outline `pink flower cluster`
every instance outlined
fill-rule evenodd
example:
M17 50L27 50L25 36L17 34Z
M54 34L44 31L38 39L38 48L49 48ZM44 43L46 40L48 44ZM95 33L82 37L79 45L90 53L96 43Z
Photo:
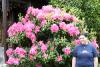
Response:
M37 55L38 51L37 53L37 50L38 47L34 45L33 45L30 50L29 53L31 55Z
M47 21L46 20L42 20L40 26L41 27L45 25Z
M51 32L58 32L59 30L59 26L60 28L61 29L65 31L69 31L67 32L71 35L69 36L74 36L75 35L76 36L80 34L80 30L79 32L78 27L75 27L74 24L66 24L65 22L61 22L61 24L60 22L58 27L57 24L53 24L50 29L51 29Z
M24 24L25 30L25 32L32 32L32 31L35 27L35 25L30 21L28 21L28 22Z
M98 44L97 43L95 38L93 41L92 39L92 44L95 48L99 48Z
M65 47L67 48L63 48L65 49L63 50L65 55L69 55L71 52L71 51L70 47Z
M16 47L16 49L14 50L11 48L9 48L6 52L7 56L10 57L11 57L15 54L19 55L19 57L25 57L26 53L27 53L26 50L22 49L24 48Z
M29 38L32 42L33 44L36 39L35 33L33 33L33 31L36 27L36 29L38 28L34 25L36 24L34 24L30 21L26 22L28 23L24 23L25 25L24 24L25 28L26 37ZM36 30L36 32L40 32L38 31Z
M51 29L52 32L58 32L59 31L59 27L55 24L53 24L50 29Z
M29 18L26 16L31 14L33 17L36 17L40 20L45 20L46 19L46 15L47 15L51 14L50 18L51 16L51 19L56 20L60 20L60 21L64 20L76 22L79 22L77 18L74 16L69 14L58 8L55 8L51 6L53 5L49 5L47 6L43 6L42 9L37 9L36 7L36 9L31 6L28 8L24 21L25 23L25 19Z
M80 44L80 40L79 39L75 39L74 42L75 45L79 45Z
M30 50L29 53L30 60L32 60L33 56L37 56L38 52L39 54L38 50L40 49L43 54L43 56L42 57L46 59L47 57L48 59L48 55L46 53L47 49L47 45L42 42L44 41L40 41L39 44L39 46L33 45ZM40 48L39 49L39 47L40 47Z
M50 5L46 6L43 6L42 8L43 12L48 13L55 11L54 10L54 8Z
M32 32L26 32L26 37L30 39L32 42L33 44L36 39L36 35Z
M40 27L38 26L36 26L34 32L37 33L40 31Z
M47 44L44 44L43 41L39 41L39 45L42 47L40 47L43 54L44 53L46 52L48 48Z
M10 57L6 63L10 65L13 65L11 64L15 65L19 65L20 61L19 63L20 59L18 58L14 58Z
M58 20L63 21L64 20L62 14L61 15L62 11L60 10L61 9L55 8L53 12L54 14L52 16L53 21L54 20Z
M41 50L44 54L45 53L47 49L47 45L41 45Z
M18 47L14 50L10 48L6 51L6 53L9 58L7 62L6 63L10 65L14 64L15 65L19 65L20 61L19 57L20 58L22 58L26 56L26 51L22 48ZM14 57L14 55L18 55L18 57Z
M13 55L14 52L12 48L9 48L6 52L7 56L9 56L9 57Z
M60 22L59 25L60 29L64 30L64 31L68 30L66 29L67 25L65 22Z
M39 9L36 8L36 9L31 6L27 9L27 13L25 14L33 14L31 15L35 16L39 13Z
M72 24L67 24L66 28L68 32L70 35L71 36L77 35L76 36L80 34L80 30L79 32L78 27L76 27Z
M8 35L9 37L14 36L15 36L19 33L25 32L26 33L26 37L27 37L32 40L32 42L33 44L36 39L35 33L36 34L40 31L41 27L45 25L47 21L47 20L51 20L49 21L54 20L54 21L59 20L56 22L62 22L62 23L59 23L59 25L59 26L57 24L55 24L51 25L51 28L50 28L53 33L56 32L60 31L59 30L59 27L60 26L61 29L66 30L68 31L71 36L76 35L80 34L79 33L79 31L77 27L71 25L71 24L68 25L64 24L66 23L61 21L65 20L69 21L78 22L78 19L74 16L69 14L58 8L55 8L50 5L46 6L43 6L42 9L34 8L31 6L29 7L26 13L25 17L22 18L21 22L15 23L11 26L9 27L8 31ZM34 21L32 20L36 18L40 23L39 25L35 24L38 22L36 21ZM49 18L50 19L47 18L48 16Z
M8 35L9 37L14 36L15 36L20 33L25 32L26 34L26 38L27 36L30 40L31 38L32 43L33 41L33 44L36 39L35 33L38 33L40 31L40 27L38 26L34 26L36 25L31 22L32 21L27 21L29 22L22 24L21 22L15 23L11 26L9 27L8 31ZM33 32L34 29L34 34Z
M9 28L7 32L8 32L8 35L9 37L14 36L19 33L24 31L24 25L20 22L16 23L15 23L11 26Z
M26 53L27 53L26 50L22 49L24 48L17 47L14 51L14 53L20 56L21 57L25 57Z
M61 56L57 56L57 61L60 62L63 60L62 56L60 55Z
M14 52L12 48L9 48L6 52L7 56L9 56L9 57L13 55Z
M76 22L79 22L79 20L74 16L67 13L64 13L64 20Z

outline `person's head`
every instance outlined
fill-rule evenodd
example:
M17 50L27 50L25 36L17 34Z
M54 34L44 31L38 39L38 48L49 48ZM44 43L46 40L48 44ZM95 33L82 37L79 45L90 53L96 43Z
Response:
M88 43L88 39L85 35L81 35L80 34L79 39L82 45L83 44L87 44Z

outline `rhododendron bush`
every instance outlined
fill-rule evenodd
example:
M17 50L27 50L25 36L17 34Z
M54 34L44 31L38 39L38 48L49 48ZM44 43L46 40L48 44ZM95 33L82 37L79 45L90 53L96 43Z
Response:
M57 64L54 66L50 66L53 67L60 67L56 65L63 65L68 66L68 64L66 64L71 62L67 60L71 57L71 52L74 45L73 46L73 41L74 39L76 43L75 37L79 35L80 33L79 29L78 27L80 23L79 22L78 18L75 17L75 16L68 13L59 8L55 8L50 5L46 6L44 6L40 9L36 8L33 8L31 5L28 9L25 16L20 18L19 22L17 22L11 25L8 30L8 37L7 41L11 44L16 45L16 48L10 48L6 51L7 55L9 58L7 62L7 64L12 65L18 66L23 65L25 65L21 67L49 67L50 65ZM32 66L26 66L28 65L34 65ZM51 64L47 66L46 66L47 64ZM79 42L78 40L77 42Z

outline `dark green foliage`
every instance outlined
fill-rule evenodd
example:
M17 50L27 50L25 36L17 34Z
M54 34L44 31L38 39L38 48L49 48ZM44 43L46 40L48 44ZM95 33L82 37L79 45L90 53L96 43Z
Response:
M86 26L86 29L89 33L89 38L90 38L94 37L92 36L97 37L97 40L100 40L100 1L98 0L50 0L50 2L49 3L54 6L57 7L59 7L65 10L67 11L65 12L68 12L78 17L80 17L78 18L85 21L84 26L85 28Z

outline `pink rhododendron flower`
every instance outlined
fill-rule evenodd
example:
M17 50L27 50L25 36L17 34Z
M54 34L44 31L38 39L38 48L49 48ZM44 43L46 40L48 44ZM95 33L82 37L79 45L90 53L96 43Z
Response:
M20 59L18 58L14 58L14 63L13 61L14 65L19 65Z
M25 17L25 18L28 22L29 19L29 16L30 15L26 14Z
M63 17L63 19L68 21L79 22L79 20L74 16L67 13L65 13Z
M72 52L71 51L70 47L66 47L65 49L64 47L64 54L68 55Z
M45 20L45 13L43 11L39 11L38 15L37 16L36 15L37 19L41 20Z
M50 17L54 20L58 20L62 21L63 19L61 12L62 11L58 8L55 8L53 12L54 14Z
M41 25L41 27L45 25L46 24L46 20L42 20L40 27Z
M31 40L33 44L36 39L36 37L34 33L30 32L26 32L26 38L27 36L30 40L31 38Z
M30 38L33 44L35 42L36 38L35 34L32 34Z
M44 54L45 53L47 49L47 45L41 45L41 50Z
M51 29L51 32L58 32L59 31L59 27L55 24L53 24L50 29Z
M72 18L72 16L70 14L66 13L65 13L63 17L64 20L70 21Z
M66 31L66 26L68 25L64 22L63 22L59 23L60 30L61 29L63 30Z
M16 28L16 23L15 23L11 26L10 26L7 32L8 32L8 36L10 37L16 35L15 26Z
M42 67L42 64L36 64L35 67Z
M40 46L45 45L43 41L39 41L39 44Z
M74 43L75 45L79 45L80 44L80 40L78 39L76 40L75 38Z
M33 33L31 32L24 32L26 33L26 37L31 38L31 37Z
M73 28L74 26L74 24L67 24L67 29Z
M14 30L16 28L17 24L15 23L11 26L10 26L7 32L8 32L8 36L11 36L16 35L17 32Z
M52 12L56 13L61 14L61 9L59 8L54 8L54 11Z
M34 32L37 33L40 31L40 27L38 26L36 26Z
M24 30L24 25L20 22L18 22L16 28L15 28L17 32L23 32Z
M32 9L32 13L30 13L34 16L37 16L39 12L39 9L37 7L36 9Z
M78 27L76 27L72 24L67 24L66 28L68 32L70 35L71 36L77 35L76 36L80 34L79 29L78 31Z
M14 64L15 65L19 65L19 63L20 59L16 58L14 58L10 57L6 63L10 65Z
M22 48L18 47L14 50L15 54L17 54L21 57L25 57L26 53L26 51Z
M14 64L14 58L10 57L6 63L10 65Z
M62 56L60 55L61 56L57 56L57 61L60 62L63 60Z
M38 47L34 45L33 45L30 50L29 53L31 55L36 55L38 53L37 50Z
M47 45L42 42L44 41L39 41L39 45L41 46L41 50L44 54L47 50L48 46Z
M52 12L54 9L52 6L53 5L49 5L47 6L43 6L42 8L43 12L48 13Z
M10 37L11 36L15 36L15 35L24 31L24 25L20 22L16 23L15 23L11 26L9 28L7 32L8 32L8 36Z
M92 42L92 44L95 48L99 48L98 44L97 43L95 38L94 40L92 40L91 44Z
M25 31L28 32L32 32L32 31L35 27L35 25L30 21L27 22L29 23L25 23L24 28L25 26Z
M23 18L22 18L21 22L26 23L27 21L27 19Z
M32 12L33 8L31 5L27 10L27 14L30 14Z
M53 13L52 19L55 20L63 20L62 16L60 15L62 14L56 13L54 15Z
M9 56L9 57L13 55L13 53L14 53L12 48L9 48L6 52L7 56Z
M44 45L43 41L39 41L40 46L41 45Z

